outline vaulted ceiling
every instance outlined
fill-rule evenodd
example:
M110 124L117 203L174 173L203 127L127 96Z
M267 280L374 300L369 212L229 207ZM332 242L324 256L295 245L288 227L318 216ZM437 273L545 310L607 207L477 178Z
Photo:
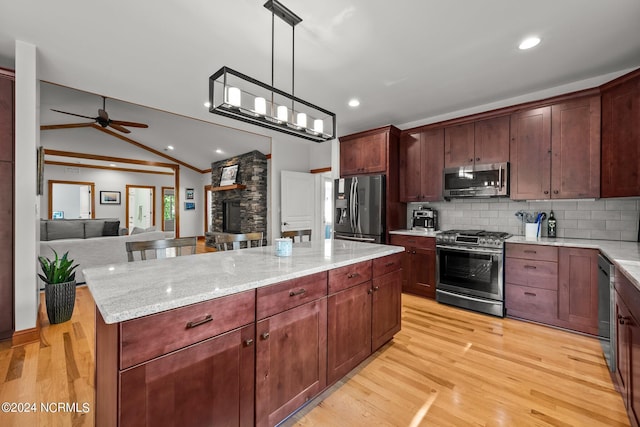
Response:
M336 113L340 135L388 124L402 125L484 105L640 66L640 2L636 0L540 0L529 2L509 0L404 0L393 2L378 0L327 0L321 1L281 0L304 20L295 29L295 95ZM262 129L212 116L203 105L208 95L208 77L225 64L265 83L271 80L271 16L260 0L177 1L113 0L107 3L76 0L41 1L35 0L3 1L0 16L0 65L12 66L16 39L37 45L40 79L95 94L78 104L67 104L60 91L43 102L43 123L66 122L73 118L44 114L44 106L93 116L102 102L98 94L167 112L264 134ZM275 39L275 86L291 91L291 29L276 18ZM238 139L229 136L229 127L211 126L208 131L193 130L195 143L183 159L201 168L217 144ZM106 107L114 119L150 122L171 140L187 139L185 131L173 133L175 127L167 117L155 119L108 99ZM519 51L518 43L529 34L541 37L540 45L528 51ZM358 108L349 108L346 103L354 96L362 102ZM156 149L163 149L168 143L155 138Z

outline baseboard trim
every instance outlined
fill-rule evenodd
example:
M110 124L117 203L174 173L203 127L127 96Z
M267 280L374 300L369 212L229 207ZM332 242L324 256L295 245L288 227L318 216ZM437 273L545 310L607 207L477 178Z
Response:
M17 347L36 342L40 342L40 326L39 320L35 328L32 328L15 332L14 333L12 339L12 348Z

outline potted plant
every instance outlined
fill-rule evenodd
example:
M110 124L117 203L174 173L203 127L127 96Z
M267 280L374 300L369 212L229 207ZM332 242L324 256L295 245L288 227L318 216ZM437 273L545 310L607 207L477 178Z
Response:
M70 320L74 309L76 289L75 274L74 270L78 267L78 264L73 265L73 260L68 259L68 251L60 258L54 249L55 258L52 260L42 256L38 257L42 272L39 276L45 283L45 295L47 314L51 324L61 323Z

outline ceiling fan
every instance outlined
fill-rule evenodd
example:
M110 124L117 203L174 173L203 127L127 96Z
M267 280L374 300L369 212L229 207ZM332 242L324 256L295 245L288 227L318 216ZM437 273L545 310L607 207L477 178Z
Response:
M105 107L106 101L106 97L103 96L103 107L98 110L98 117L93 117L72 113L54 109L50 109L52 111L70 115L94 120L94 122L80 123L61 125L56 126L57 128L68 127L66 128L85 127L89 127L96 123L105 128L108 126L123 133L130 133L131 131L124 126L142 128L148 128L148 124L110 119Z

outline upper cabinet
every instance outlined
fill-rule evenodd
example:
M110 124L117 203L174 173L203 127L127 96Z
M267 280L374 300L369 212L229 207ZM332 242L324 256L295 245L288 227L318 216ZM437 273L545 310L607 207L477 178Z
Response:
M600 196L599 180L600 170L600 97L594 96L569 101L548 106L521 111L512 115L511 126L511 199L590 198Z
M476 164L488 164L505 162L509 160L510 117L508 115L445 128L445 156L444 167L468 166Z
M601 183L601 197L640 196L640 69L635 72L622 77L602 87L602 160Z
M400 165L399 170L400 202L407 202L436 201L442 199L442 184L444 159L443 155L444 147L444 132L442 128L402 134L400 141Z
M390 150L397 148L397 141L394 145L394 139L396 142L399 134L399 130L392 126L385 127L376 129L351 135L340 137L340 173L342 177L367 174L384 174L389 170Z

